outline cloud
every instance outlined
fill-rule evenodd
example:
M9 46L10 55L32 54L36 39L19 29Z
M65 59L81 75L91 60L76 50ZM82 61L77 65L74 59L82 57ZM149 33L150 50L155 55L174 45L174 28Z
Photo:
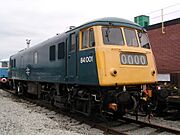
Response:
M115 0L111 1L107 0L90 0L92 1L77 0L71 1L73 0L30 0L32 1L26 0L7 0L1 1L0 8L0 47L3 49L0 49L0 59L5 58L14 53L26 47L25 41L26 37L31 39L31 46L32 46L55 35L57 33L61 33L67 30L69 26L78 26L85 23L97 18L108 17L117 17L134 20L133 19L134 16L149 12L163 6L166 7L173 2L169 0L167 1L159 0L158 3L160 4L155 4L151 1L146 1L141 0L133 1L123 1ZM178 2L178 0L174 0L174 3Z

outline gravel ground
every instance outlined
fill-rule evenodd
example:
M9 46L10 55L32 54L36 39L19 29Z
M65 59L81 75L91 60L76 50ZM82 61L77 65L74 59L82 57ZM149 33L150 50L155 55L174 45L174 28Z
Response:
M99 129L91 128L89 125L83 124L67 116L65 116L56 112L48 110L43 107L38 106L27 101L22 99L18 99L18 100L12 95L0 89L0 135L104 135L103 131L97 130ZM169 127L173 127L179 129L180 125L180 121L179 120L173 121L169 120L165 120L162 118L157 117L153 117L151 120L152 123L154 123L167 126ZM129 132L131 134L147 134L152 130L147 127L148 128L145 128L140 131L140 130ZM144 117L143 117L139 117L139 120L146 121L147 123L148 119ZM124 128L127 130L128 129L127 124ZM127 117L131 117L133 116L127 115ZM165 135L169 135L168 133Z
M82 124L75 120L71 118L46 109L42 107L37 106L34 104L28 102L21 99L18 101L14 100L14 96L0 89L0 135L103 135L103 131L93 128L85 124Z

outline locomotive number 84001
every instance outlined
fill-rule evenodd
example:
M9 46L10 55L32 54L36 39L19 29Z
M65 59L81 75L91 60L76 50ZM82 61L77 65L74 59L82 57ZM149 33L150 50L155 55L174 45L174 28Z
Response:
M81 113L88 116L96 113L108 116L119 117L129 111L142 111L147 114L153 110L159 109L158 104L165 101L166 97L161 91L156 89L155 85L157 81L157 73L154 58L147 35L146 30L137 24L127 20L119 18L113 18L103 18L95 20L74 28L64 33L58 35L30 48L21 51L10 57L9 79L11 88L15 90L17 94L34 94L37 98L50 101L54 105L64 104L67 107L72 111Z

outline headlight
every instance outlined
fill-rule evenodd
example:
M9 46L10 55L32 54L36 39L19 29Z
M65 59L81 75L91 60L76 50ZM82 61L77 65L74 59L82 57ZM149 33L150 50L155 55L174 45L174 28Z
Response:
M113 68L110 70L110 73L112 76L116 76L118 72L117 71L117 70Z

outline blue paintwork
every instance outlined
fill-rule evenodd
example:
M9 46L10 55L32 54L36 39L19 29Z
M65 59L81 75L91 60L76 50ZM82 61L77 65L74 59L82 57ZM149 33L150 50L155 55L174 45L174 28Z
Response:
M128 27L142 30L143 28L137 24L133 22L124 19L111 17L109 18L103 18L92 21L75 28L64 33L56 36L28 49L23 50L12 56L11 56L10 60L16 60L16 67L10 67L9 77L14 79L21 80L32 81L47 82L67 84L91 85L99 85L96 60L95 53L95 48L90 49L86 50L79 50L78 32L82 29L87 28L96 25L107 26L111 25L116 26L124 26ZM58 60L56 55L56 61L49 61L49 47L53 45L57 48L59 43L65 42L65 55L64 59ZM74 52L69 52L70 42L70 36L72 33L76 33L76 43ZM82 63L80 62L81 58L85 58L87 57L93 57L93 62L88 62ZM37 51L37 58L38 64L34 64L33 55ZM23 63L21 62L23 57Z
M8 78L8 69L6 68L0 68L0 78L4 78L2 77Z
M78 75L79 79L79 83L89 85L99 84L98 75L97 68L96 59L95 48L90 48L92 49L82 50L79 52L79 57L78 61L79 65L79 75L78 73L79 77ZM86 62L81 62L81 58L88 58L86 57L90 57L92 58L91 60L93 61L88 62L84 61Z
M0 67L0 78L8 78L8 67ZM7 62L7 64L9 60L7 59L2 59L0 60L0 64L1 66L2 62Z

